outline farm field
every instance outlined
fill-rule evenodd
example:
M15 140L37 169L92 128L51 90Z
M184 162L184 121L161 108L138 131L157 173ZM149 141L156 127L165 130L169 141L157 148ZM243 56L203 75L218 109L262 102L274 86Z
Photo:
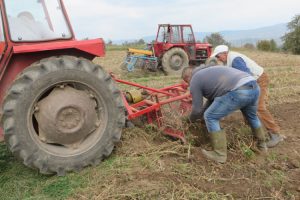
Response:
M244 123L240 114L236 113L227 117L221 123L227 134L228 144L228 161L224 164L215 164L204 159L201 154L201 148L209 147L205 130L198 126L183 127L187 132L187 144L182 144L178 141L165 137L153 126L125 128L120 142L116 147L111 156L104 160L100 165L86 168L78 173L70 173L63 177L41 175L37 172L26 167L12 156L4 144L0 144L0 199L97 199L101 200L112 199L239 199L287 199L296 200L300 199L300 56L286 54L244 50L237 50L251 57L259 64L264 67L270 78L269 109L282 128L281 133L286 136L286 140L270 150L267 155L261 155L255 151L249 128ZM93 61L107 70L122 78L153 87L161 87L180 82L179 76L165 76L161 73L149 74L143 74L138 71L128 74L121 70L119 66L126 55L126 51L108 51L105 58L97 58ZM176 126L181 123L175 115L172 120Z

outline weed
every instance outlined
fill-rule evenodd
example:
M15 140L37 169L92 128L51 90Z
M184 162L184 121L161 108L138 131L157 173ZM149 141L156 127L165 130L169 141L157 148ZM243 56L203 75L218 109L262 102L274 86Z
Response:
M263 171L264 177L264 185L269 188L273 188L277 186L281 186L285 181L286 180L286 176L283 171L277 170L272 170L269 172Z
M147 133L150 133L155 132L159 129L158 128L155 124L145 124L145 127L144 128Z
M241 148L243 153L246 158L250 159L254 157L255 155L255 153L251 150L252 149L247 146L243 144L242 144Z

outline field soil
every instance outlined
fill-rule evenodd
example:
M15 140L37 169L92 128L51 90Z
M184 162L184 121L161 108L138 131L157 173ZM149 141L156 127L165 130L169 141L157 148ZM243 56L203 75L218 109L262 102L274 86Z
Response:
M249 128L244 124L241 114L235 113L224 119L222 124L227 133L229 154L227 163L222 165L206 161L201 154L201 148L209 147L207 137L203 137L204 129L194 128L189 128L190 140L189 146L178 147L175 141L168 150L159 151L156 159L152 160L154 169L140 168L134 169L132 180L126 182L125 187L139 188L144 191L145 197L164 197L178 199L195 199L199 197L209 199L213 198L238 199L300 199L300 57L286 54L269 53L254 51L241 51L258 62L263 67L271 79L269 108L274 117L281 127L281 134L286 138L278 146L269 150L268 154L262 155L255 149ZM160 149L170 141L150 139L136 136L133 141L125 135L146 130L130 129L125 131L122 144L116 154L127 152L127 145L131 145L130 150L148 158L147 146ZM163 85L165 80L154 79ZM108 60L102 60L106 64ZM172 121L176 124L176 118ZM166 76L161 78L167 80ZM123 143L130 143L125 145Z
M221 124L226 133L228 142L228 161L224 164L218 164L206 160L201 153L202 148L209 149L210 145L205 128L199 124L193 125L183 124L176 113L171 113L167 109L162 111L168 114L168 123L170 120L172 126L185 131L187 140L186 144L163 135L157 127L145 124L124 129L121 140L110 156L97 166L87 168L80 172L68 174L66 177L48 176L39 175L36 171L26 168L9 153L2 144L0 151L0 191L4 199L126 199L241 199L258 199L299 200L300 196L300 56L277 53L270 53L246 50L237 50L252 58L263 67L268 74L271 82L269 86L269 108L274 117L281 127L281 134L285 137L284 141L274 148L269 149L267 154L260 153L255 147L255 142L252 137L250 129L244 122L240 113L236 112L222 120ZM128 73L119 67L126 55L126 51L108 51L105 58L97 58L93 61L121 78L145 85L158 88L180 82L179 75L165 76L161 73L150 74L139 73L139 71ZM118 86L123 90L128 90L127 86Z

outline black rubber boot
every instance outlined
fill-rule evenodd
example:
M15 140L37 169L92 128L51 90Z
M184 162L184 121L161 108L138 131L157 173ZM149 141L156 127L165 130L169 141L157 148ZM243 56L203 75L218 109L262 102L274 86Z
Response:
M260 128L252 129L254 137L257 139L257 146L259 150L263 152L267 152L268 148L266 143L266 139L265 132L262 127L258 127Z
M210 134L211 144L213 148L213 151L209 151L202 149L202 152L204 156L208 159L215 161L219 163L225 163L227 159L227 145L225 132L221 130L221 131L209 133Z

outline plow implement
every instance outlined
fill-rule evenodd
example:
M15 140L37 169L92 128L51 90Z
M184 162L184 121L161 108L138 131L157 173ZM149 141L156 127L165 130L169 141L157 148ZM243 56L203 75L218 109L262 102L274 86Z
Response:
M173 124L168 122L170 112L174 113L172 117L179 119L183 116L186 116L189 112L191 108L191 96L187 88L186 84L176 84L162 88L158 89L153 88L144 86L136 83L123 80L119 79L112 75L115 81L120 84L124 84L135 88L136 89L128 92L123 92L122 96L125 107L128 120L134 120L138 118L142 120L144 124L153 124L157 126L164 134L172 137L177 138L185 142L185 135L184 130L177 127Z
M125 68L130 72L134 71L135 68L141 68L142 70L151 71L157 71L158 62L158 58L154 56L154 54L152 51L148 50L137 49L129 48L127 54L127 55L122 65Z

